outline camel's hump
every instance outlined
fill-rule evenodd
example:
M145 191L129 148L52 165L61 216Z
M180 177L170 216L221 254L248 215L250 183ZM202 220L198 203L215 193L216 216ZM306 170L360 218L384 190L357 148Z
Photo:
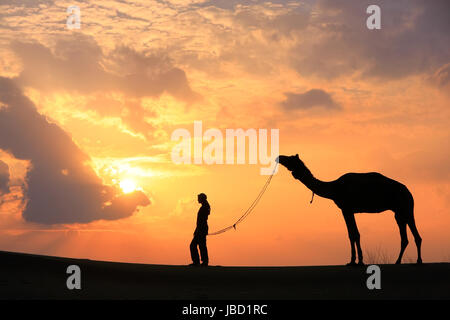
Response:
M406 187L405 185L395 180L385 176L383 174L376 172L367 172L365 173L347 173L341 176L336 182L341 183L348 186L349 185L360 186L369 185L375 187L384 187L388 186L396 187L401 189L405 189Z

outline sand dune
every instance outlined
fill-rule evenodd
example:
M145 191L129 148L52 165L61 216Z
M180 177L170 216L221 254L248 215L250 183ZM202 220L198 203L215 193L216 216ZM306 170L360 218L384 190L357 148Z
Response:
M368 290L366 284L367 276L365 267L324 266L274 267L225 267L213 266L206 268L199 268L183 266L153 265L106 262L33 255L0 251L0 299L167 299L207 299L211 300L232 299L411 299L450 299L450 263L430 263L418 266L412 264L400 265L381 265L381 290ZM66 270L69 265L78 265L81 270L81 290L68 290L66 284L67 277Z

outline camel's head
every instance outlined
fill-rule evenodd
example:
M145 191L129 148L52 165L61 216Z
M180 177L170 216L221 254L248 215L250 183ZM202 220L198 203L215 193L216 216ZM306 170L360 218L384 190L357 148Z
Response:
M284 166L289 170L291 171L302 172L306 167L303 162L299 158L298 154L294 155L296 156L285 156L281 155L277 158L277 162Z

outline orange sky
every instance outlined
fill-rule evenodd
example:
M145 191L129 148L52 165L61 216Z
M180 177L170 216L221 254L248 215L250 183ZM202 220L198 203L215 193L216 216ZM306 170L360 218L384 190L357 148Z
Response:
M268 177L259 174L260 165L177 165L171 162L172 132L179 127L193 132L193 121L202 119L204 129L279 129L281 154L298 154L316 177L329 182L348 172L378 171L407 185L415 199L415 219L423 240L423 261L450 261L450 179L449 162L450 43L447 1L285 1L227 1L181 0L157 1L142 0L82 2L77 1L2 1L0 16L0 250L117 261L165 264L189 264L189 245L195 225L198 192L207 193L212 210L209 220L210 232L231 225L253 201ZM208 238L211 265L308 265L343 264L349 261L350 250L344 221L338 208L329 200L317 197L309 204L311 192L281 167L255 210L235 231ZM392 212L360 214L356 217L366 258L379 252L386 253L394 263L401 241ZM365 8L370 4L379 4L382 11L381 30L367 30ZM68 30L66 8L77 4L81 10L81 29ZM416 250L412 240L406 251L406 261L415 262Z

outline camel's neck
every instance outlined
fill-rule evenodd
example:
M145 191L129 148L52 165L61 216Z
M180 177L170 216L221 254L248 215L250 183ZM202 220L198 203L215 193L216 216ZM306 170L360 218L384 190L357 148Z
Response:
M332 199L334 194L332 186L330 182L325 182L318 179L314 177L310 171L308 170L309 171L305 172L301 179L299 179L305 186L317 195L321 197Z

